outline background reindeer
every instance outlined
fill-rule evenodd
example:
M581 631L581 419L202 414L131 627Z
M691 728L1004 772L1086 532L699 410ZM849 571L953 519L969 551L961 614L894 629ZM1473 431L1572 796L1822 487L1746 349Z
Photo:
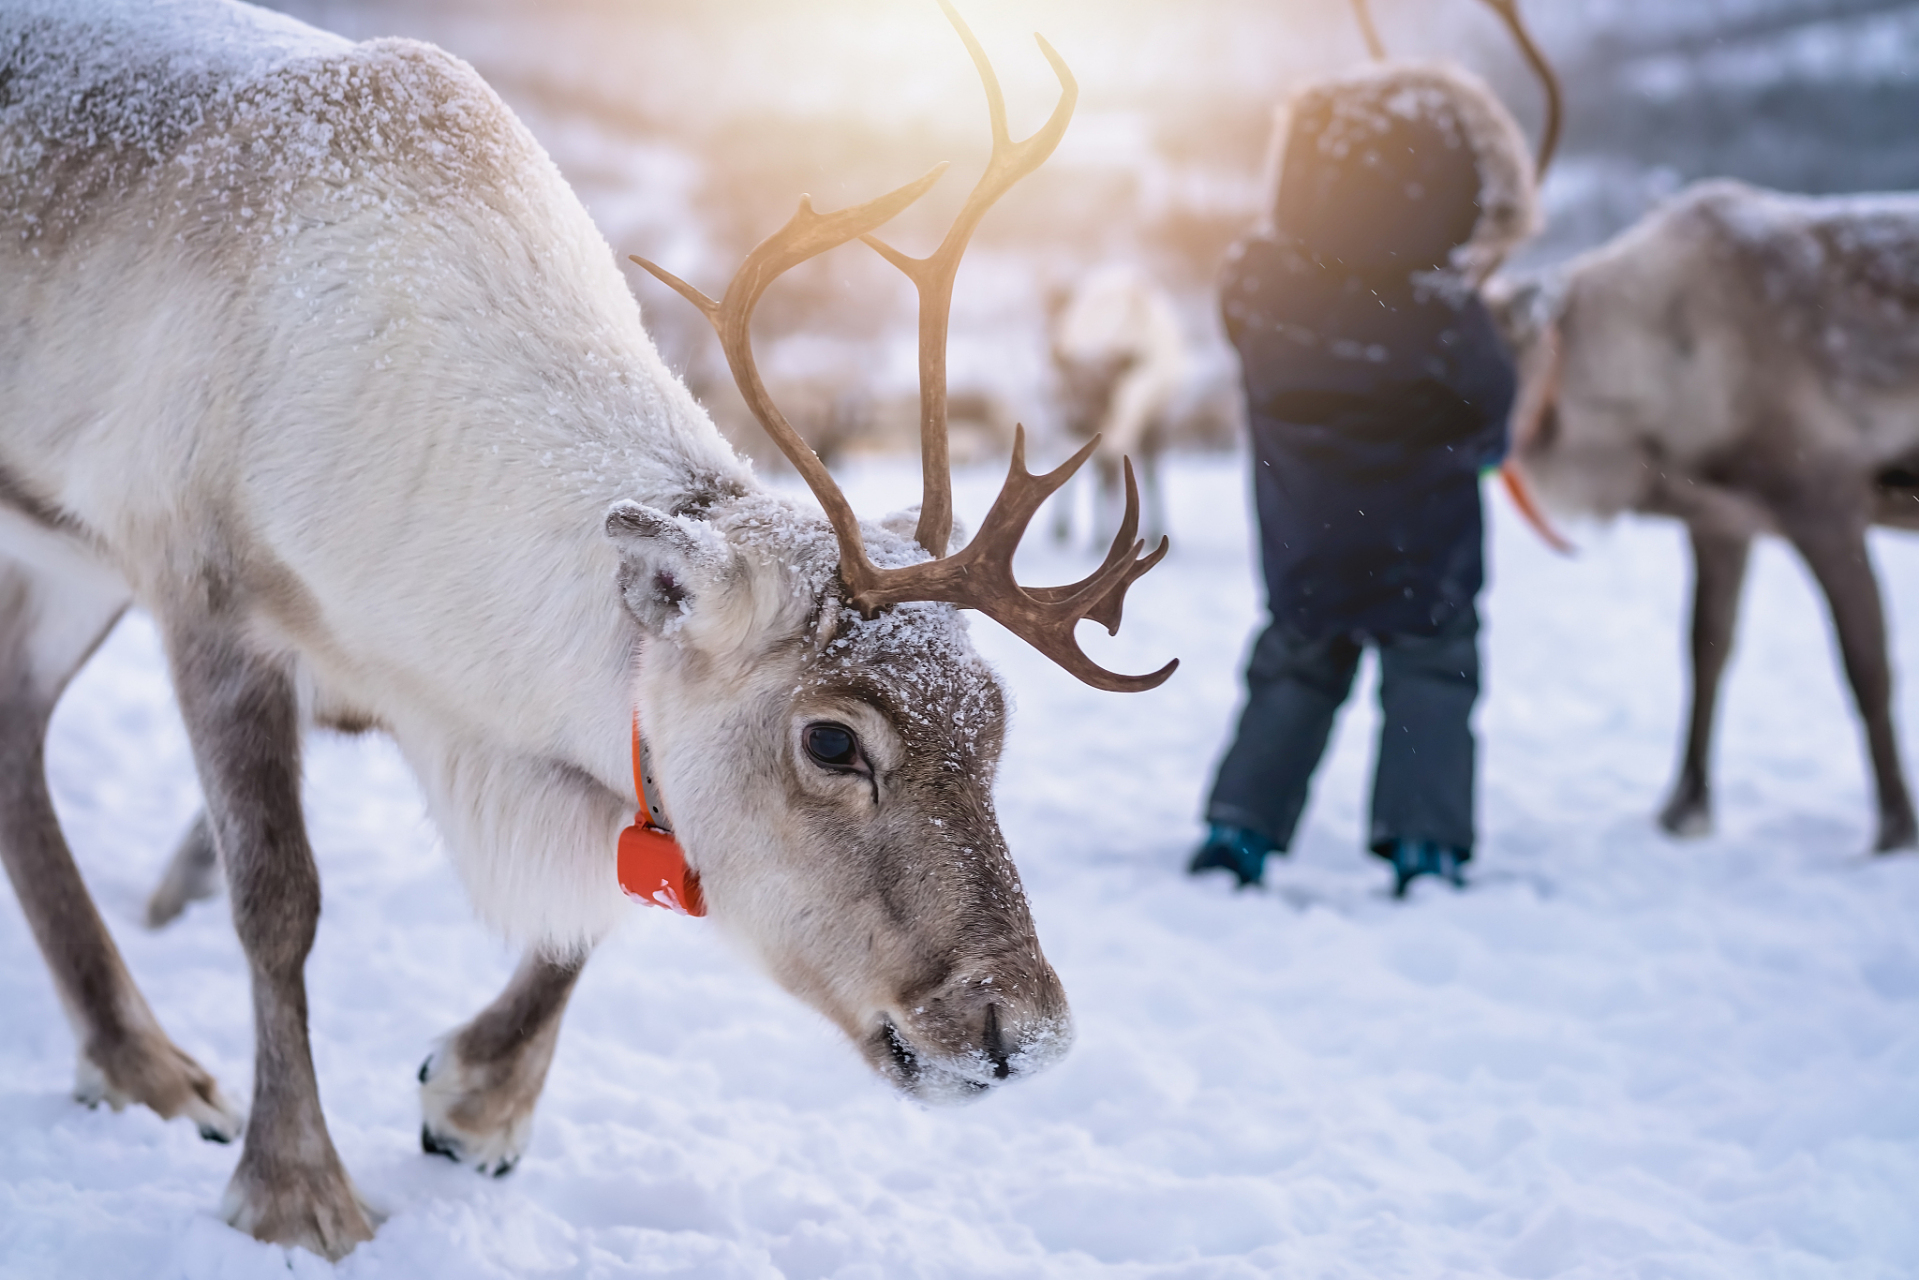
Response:
M966 240L994 199L1051 153L1072 114L1075 84L1047 46L1063 94L1044 128L1015 144L985 55L954 17L985 82L995 138L989 167L936 254L920 261L877 246L921 288L925 497L911 541L899 521L866 528L760 387L746 331L755 302L781 271L874 229L927 190L939 171L870 203L822 216L808 206L751 254L719 303L682 288L715 323L748 402L826 507L825 520L760 487L657 357L604 241L539 147L468 66L407 40L352 44L225 0L146 8L19 0L0 14L0 854L76 1032L78 1096L190 1116L211 1139L239 1135L241 1111L166 1035L130 978L61 837L41 765L46 724L63 688L127 606L150 610L163 637L208 808L189 861L217 848L253 983L256 1091L224 1214L243 1231L340 1257L373 1229L327 1133L309 1050L303 966L319 920L319 885L300 810L300 741L307 723L388 732L410 763L477 909L529 950L506 993L439 1048L421 1071L426 1145L500 1172L518 1156L572 986L593 943L625 910L614 880L614 843L635 808L636 717L710 914L784 985L838 1024L886 1079L925 1099L964 1097L1054 1060L1072 1037L1064 994L1040 947L991 805L1006 698L969 643L959 607L983 610L1099 688L1148 689L1171 673L1120 677L1091 664L1072 637L1082 616L1117 627L1126 588L1165 552L1138 559L1136 498L1104 564L1080 584L1024 589L1009 564L1031 513L1089 454L1033 478L1017 441L1007 485L972 543L952 554L943 433L945 308Z
M1608 244L1571 262L1554 276L1509 287L1504 309L1508 331L1522 355L1522 387L1515 427L1518 465L1550 507L1604 516L1631 509L1684 519L1696 561L1691 636L1692 693L1678 775L1658 820L1675 835L1700 835L1711 828L1710 751L1717 694L1728 656L1752 537L1767 532L1783 535L1804 559L1830 605L1846 673L1862 716L1877 793L1879 851L1911 848L1919 839L1893 728L1884 614L1865 539L1869 524L1919 527L1919 196L1806 199L1716 180L1692 187Z
M1121 498L1121 458L1131 455L1140 458L1146 536L1155 537L1166 528L1164 501L1159 479L1160 459L1172 433L1172 409L1188 371L1185 344L1172 297L1135 266L1115 263L1087 274L1052 298L1050 347L1060 424L1070 439L1103 441L1094 458L1094 527L1102 525ZM1063 496L1055 510L1055 536L1063 541L1070 535L1073 509Z

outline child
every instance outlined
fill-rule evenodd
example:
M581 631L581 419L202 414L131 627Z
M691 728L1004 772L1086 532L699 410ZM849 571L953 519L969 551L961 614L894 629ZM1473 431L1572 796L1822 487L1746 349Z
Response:
M1231 250L1221 289L1225 326L1243 362L1270 624L1256 642L1247 674L1248 698L1207 805L1208 835L1188 871L1226 870L1243 885L1260 883L1267 854L1287 851L1337 710L1347 697L1364 646L1379 653L1382 718L1368 845L1395 868L1395 897L1421 874L1460 884L1474 845L1474 738L1468 721L1480 687L1475 599L1483 583L1480 475L1503 456L1515 372L1475 285L1533 223L1531 166L1516 125L1485 88L1454 71L1392 65L1305 88L1279 123L1283 152L1268 226Z

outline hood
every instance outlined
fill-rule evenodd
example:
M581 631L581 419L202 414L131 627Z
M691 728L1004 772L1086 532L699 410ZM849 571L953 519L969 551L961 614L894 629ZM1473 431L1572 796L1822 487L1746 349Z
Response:
M1533 163L1524 136L1510 113L1485 84L1459 68L1446 64L1385 62L1307 84L1277 111L1268 160L1266 228L1312 253L1362 274L1452 269L1477 283L1537 229L1539 215Z

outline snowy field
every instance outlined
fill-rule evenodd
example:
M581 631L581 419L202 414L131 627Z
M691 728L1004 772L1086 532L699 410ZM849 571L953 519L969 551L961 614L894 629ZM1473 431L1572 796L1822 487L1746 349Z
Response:
M1201 791L1232 714L1255 605L1241 469L1226 461L1187 461L1172 471L1176 553L1133 592L1124 635L1094 655L1125 670L1184 660L1164 689L1130 698L1089 691L983 620L975 629L1018 698L999 803L1046 945L1077 1011L1079 1044L1058 1069L960 1110L924 1110L892 1097L832 1028L727 953L704 923L639 909L589 966L569 1014L529 1155L499 1182L419 1153L414 1071L434 1040L496 994L515 958L473 922L400 762L381 744L321 738L309 754L308 810L325 880L326 908L309 972L317 1069L336 1143L386 1224L336 1269L340 1277L643 1276L758 1277L1911 1277L1919 1267L1919 857L1867 858L1869 802L1856 729L1805 574L1776 544L1760 550L1724 711L1717 837L1676 845L1649 822L1675 753L1685 545L1668 523L1585 530L1578 560L1553 559L1494 499L1480 858L1470 892L1425 885L1402 906L1359 844L1373 710L1358 698L1342 722L1295 852L1259 894L1183 877ZM88 1111L69 1100L72 1042L15 902L0 893L0 1276L43 1278L316 1276L328 1265L235 1234L214 1213L237 1153L145 1112ZM242 1097L252 1059L245 971L223 903L202 904L162 935L140 927L142 901L198 800L151 628L126 622L70 694L56 723L49 766L76 854L134 972L173 1037ZM1919 541L1885 536L1873 548L1890 594L1908 749L1919 749ZM904 466L857 474L854 501L870 515L910 499ZM1024 577L1075 576L1086 559L1039 547ZM976 520L998 476L963 476L961 506Z

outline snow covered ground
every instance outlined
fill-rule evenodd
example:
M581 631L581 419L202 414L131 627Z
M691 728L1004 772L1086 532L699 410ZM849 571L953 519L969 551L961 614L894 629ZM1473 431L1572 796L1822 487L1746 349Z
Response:
M1919 1270L1919 857L1866 858L1869 804L1855 725L1836 677L1823 612L1798 565L1775 545L1759 552L1725 710L1718 836L1675 845L1649 823L1674 753L1685 552L1674 526L1645 522L1586 532L1578 560L1554 559L1494 500L1480 862L1469 893L1425 886L1404 906L1384 896L1385 870L1358 850L1373 711L1358 698L1341 724L1295 852L1259 894L1182 877L1201 791L1234 709L1238 663L1256 618L1241 469L1227 461L1190 460L1172 470L1176 552L1135 591L1121 640L1089 642L1109 665L1142 670L1176 653L1182 671L1158 692L1126 698L1087 690L985 621L976 630L1018 697L999 803L1048 950L1074 1003L1080 1040L1058 1069L961 1110L926 1111L893 1098L830 1027L723 950L703 923L640 909L589 966L567 1020L530 1153L512 1177L494 1182L418 1151L414 1070L438 1035L492 998L515 959L473 923L397 757L381 744L321 738L310 752L308 806L328 896L309 976L318 1071L336 1143L386 1225L336 1269L341 1277L663 1276L1901 1277ZM11 1278L323 1276L328 1265L235 1234L214 1213L237 1153L145 1112L88 1111L68 1100L73 1045L16 904L0 897L0 1275ZM174 1038L244 1096L252 1051L244 971L223 904L203 904L157 936L138 925L142 899L198 800L150 627L126 623L71 692L56 723L49 765L75 851L136 975ZM1874 545L1890 598L1909 747L1919 743L1919 542L1888 536ZM885 465L854 477L854 499L868 514L911 499L907 467ZM1040 546L1025 575L1066 577L1087 560ZM963 476L961 506L976 520L998 476Z

